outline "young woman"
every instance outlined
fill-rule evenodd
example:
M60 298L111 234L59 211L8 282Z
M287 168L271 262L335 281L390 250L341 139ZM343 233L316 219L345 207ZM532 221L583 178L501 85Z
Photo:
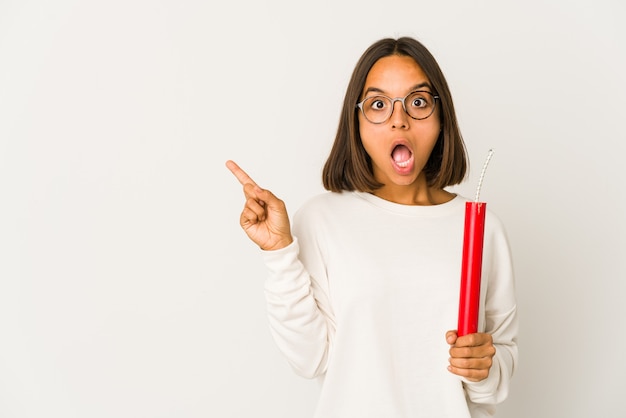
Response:
M488 212L485 227L479 332L460 337L456 334L465 205L466 199L444 189L464 180L467 164L464 144L459 130L449 89L436 60L420 42L406 37L397 39L383 39L370 46L360 58L349 82L336 138L323 172L323 183L328 192L312 198L295 215L292 229L283 201L259 186L231 160L226 164L243 186L246 202L239 222L251 240L259 245L270 274L265 285L269 319L276 343L297 373L308 378L319 377L323 385L315 418L448 417L492 417L495 405L505 399L517 360L517 322L513 272L508 243L503 227L495 215Z

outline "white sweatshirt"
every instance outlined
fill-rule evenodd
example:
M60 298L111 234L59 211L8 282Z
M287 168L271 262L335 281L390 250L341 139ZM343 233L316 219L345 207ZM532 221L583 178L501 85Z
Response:
M322 387L315 418L387 418L488 417L494 414L494 405L505 399L517 360L517 320L513 270L507 238L499 220L488 209L485 226L479 331L492 334L497 352L488 378L478 383L467 381L447 371L449 347L445 340L445 331L457 329L465 205L466 199L459 196L444 204L431 206L412 206L396 204L366 193L354 192L333 193L329 192L312 198L295 214L293 222L294 244L279 250L262 252L270 273L266 283L269 322L276 343L298 375L310 378L319 377Z

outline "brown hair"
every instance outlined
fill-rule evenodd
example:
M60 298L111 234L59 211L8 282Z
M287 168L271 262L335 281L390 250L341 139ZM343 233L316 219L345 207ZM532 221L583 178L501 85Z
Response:
M323 169L322 178L325 189L336 192L357 190L363 192L371 192L383 186L374 177L370 158L361 142L356 104L359 100L368 74L373 65L381 58L392 55L408 56L414 59L428 77L435 94L440 97L440 116L442 129L436 144L424 169L429 186L440 188L460 183L464 179L468 165L465 147L458 125L450 92L444 76L434 57L419 41L408 37L403 37L396 39L386 38L375 42L363 53L353 72L346 92L337 132L332 149Z

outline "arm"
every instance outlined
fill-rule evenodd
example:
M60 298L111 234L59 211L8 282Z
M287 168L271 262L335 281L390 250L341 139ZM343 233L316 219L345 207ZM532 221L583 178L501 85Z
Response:
M246 202L240 217L240 224L250 239L263 250L263 258L270 273L265 286L270 328L275 341L295 371L302 376L312 378L325 372L330 345L329 321L327 313L329 304L326 296L326 289L313 279L302 263L301 258L311 261L308 265L318 277L323 276L323 268L316 268L322 266L321 257L314 251L309 251L309 256L301 257L299 243L291 234L289 218L284 203L269 191L261 189L236 163L229 161L225 164L243 186Z
M265 287L269 322L272 335L278 347L298 375L308 378L313 378L325 374L332 345L332 338L334 334L334 326L325 282L315 278L309 272L301 260L307 258L300 249L300 242L297 237L291 245L281 250L264 252L263 257L269 272ZM317 270L315 266L306 263L312 273Z

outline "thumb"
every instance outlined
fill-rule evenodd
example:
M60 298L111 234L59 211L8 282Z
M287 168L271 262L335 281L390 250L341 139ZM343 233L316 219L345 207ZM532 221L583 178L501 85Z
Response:
M446 342L450 345L454 345L458 337L457 333L455 330L451 330L446 332Z
M260 188L257 184L251 183L246 183L243 187L244 193L248 198L252 198L258 201L263 204L268 200L272 200L273 194L267 190Z
M284 210L285 206L284 202L273 194L270 190L262 189L259 186L255 185L253 187L255 196L260 202L263 205L269 210L276 210L280 211Z

